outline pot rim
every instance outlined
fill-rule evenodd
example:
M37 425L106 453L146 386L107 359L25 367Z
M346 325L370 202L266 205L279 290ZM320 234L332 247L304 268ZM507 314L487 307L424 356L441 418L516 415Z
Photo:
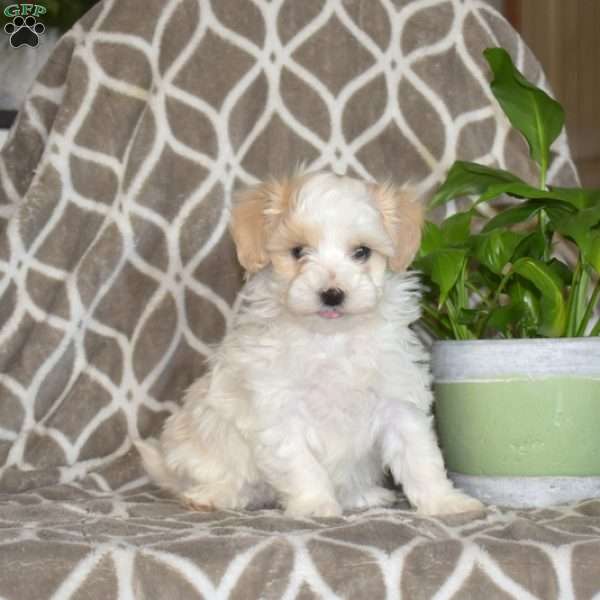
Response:
M544 338L536 338L486 339L464 340L434 340L433 345L454 345L475 346L487 344L497 344L507 346L511 344L522 346L528 345L535 346L541 346L570 345L574 346L588 343L594 346L600 343L600 336L588 337L580 336L582 337Z
M540 377L569 376L600 378L600 337L583 337L579 338L533 338L511 339L455 340L443 340L434 342L432 349L432 371L436 382L478 381L499 378L503 379Z

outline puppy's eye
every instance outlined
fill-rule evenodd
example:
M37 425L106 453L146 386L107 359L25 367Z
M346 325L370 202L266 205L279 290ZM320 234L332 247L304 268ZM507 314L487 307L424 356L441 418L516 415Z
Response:
M304 256L305 254L305 248L302 246L294 246L290 251L290 253L294 259L298 260Z
M370 248L365 246L360 246L355 249L352 255L353 259L360 262L366 262L370 257L372 252Z

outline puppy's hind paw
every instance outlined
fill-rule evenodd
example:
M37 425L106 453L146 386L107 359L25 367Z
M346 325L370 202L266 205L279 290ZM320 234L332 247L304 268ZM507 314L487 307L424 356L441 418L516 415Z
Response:
M417 507L417 513L424 515L447 515L471 512L480 512L485 509L484 505L478 500L458 490L453 490L443 495L428 498L421 502Z
M342 515L342 508L336 500L331 498L315 496L300 496L291 500L286 504L285 515L292 517L338 517Z
M198 485L178 494L183 505L192 510L202 512L208 512L218 510L234 510L243 508L243 504L238 497L234 486L222 485L215 486L207 485Z
M195 500L189 496L182 494L179 498L181 502L185 508L199 512L212 512L216 510L213 504L207 504L203 501L199 502Z

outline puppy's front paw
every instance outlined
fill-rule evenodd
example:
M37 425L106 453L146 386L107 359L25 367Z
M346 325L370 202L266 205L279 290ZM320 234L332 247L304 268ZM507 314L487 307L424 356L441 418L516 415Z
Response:
M484 505L478 500L458 490L453 490L442 495L429 497L420 502L417 508L418 514L429 515L446 515L470 512L480 511L484 510Z
M285 514L292 517L303 517L307 516L318 517L337 517L342 515L342 508L335 499L321 496L299 496L296 498L290 499L286 505Z

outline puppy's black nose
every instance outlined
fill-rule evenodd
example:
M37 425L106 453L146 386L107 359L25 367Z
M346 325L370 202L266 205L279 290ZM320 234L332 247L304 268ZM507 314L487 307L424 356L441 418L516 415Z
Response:
M345 293L341 289L337 288L330 288L320 293L321 300L325 306L338 306L343 303L345 297Z

